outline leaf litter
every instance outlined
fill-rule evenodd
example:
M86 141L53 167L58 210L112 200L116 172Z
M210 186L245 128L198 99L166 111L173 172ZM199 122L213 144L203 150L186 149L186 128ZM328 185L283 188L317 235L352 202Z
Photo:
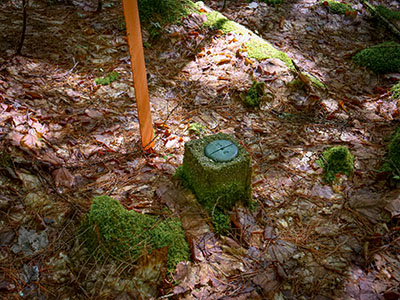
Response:
M157 136L155 154L146 154L141 151L135 100L131 88L131 76L120 3L111 1L112 6L100 14L92 14L88 3L74 4L82 8L37 3L31 10L31 29L22 51L30 56L11 56L20 28L18 21L2 26L0 69L0 209L5 218L0 227L1 254L0 289L10 300L19 297L49 299L59 296L98 299L147 299L158 297L181 299L397 299L400 276L399 253L399 206L398 187L390 185L377 174L386 153L387 138L394 132L399 115L397 101L384 91L390 88L391 76L377 76L352 64L349 54L356 49L382 42L389 34L368 19L364 10L355 2L350 4L358 11L356 16L331 15L318 1L307 0L294 3L290 0L273 8L262 2L230 1L223 13L229 18L258 33L280 50L286 51L301 69L323 81L329 90L293 90L288 85L296 76L278 59L257 61L248 57L241 34L229 33L224 35L204 26L206 7L165 28L164 33L145 50L155 130ZM165 206L180 216L192 253L192 261L179 263L174 274L162 280L165 257L162 252L146 257L137 266L125 261L107 260L101 263L90 260L76 235L76 231L94 196L105 193L119 200L127 208L142 212L159 214ZM253 156L253 198L257 202L253 211L239 206L231 214L232 232L227 236L214 235L210 219L190 192L171 181L171 175L182 162L184 142L198 137L187 128L195 122L204 127L200 135L221 132L233 133ZM355 173L349 178L342 176L333 186L326 185L315 162L326 147L345 144L355 157ZM257 110L246 109L240 99L254 81L265 82L268 95ZM15 20L18 11L12 2L1 2L0 19ZM93 80L106 77L116 71L120 77L105 86L96 85ZM211 8L218 8L219 1L205 1ZM143 29L145 39L150 35Z

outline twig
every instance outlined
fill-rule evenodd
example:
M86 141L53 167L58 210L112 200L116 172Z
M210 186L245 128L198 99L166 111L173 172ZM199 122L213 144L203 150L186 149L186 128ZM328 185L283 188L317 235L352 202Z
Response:
M22 0L23 10L23 24L21 38L19 45L16 52L17 55L21 55L21 52L23 45L25 37L26 30L27 16L26 8L27 8L29 1L30 0Z

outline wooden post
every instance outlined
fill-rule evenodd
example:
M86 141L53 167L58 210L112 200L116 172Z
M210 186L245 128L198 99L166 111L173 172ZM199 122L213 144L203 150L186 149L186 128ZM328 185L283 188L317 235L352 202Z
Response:
M137 107L138 111L138 115L142 145L145 150L148 150L154 147L154 138L152 120L151 114L146 72L142 39L137 0L123 0L123 7L125 19L127 34L131 62Z

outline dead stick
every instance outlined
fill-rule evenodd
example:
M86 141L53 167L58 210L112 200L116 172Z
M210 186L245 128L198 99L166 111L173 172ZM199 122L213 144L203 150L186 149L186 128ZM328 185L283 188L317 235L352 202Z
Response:
M23 10L23 26L22 30L21 39L18 47L16 53L17 55L21 55L21 52L23 45L25 37L26 29L27 17L27 13L26 11L29 0L22 0Z
M362 3L365 8L374 16L381 20L394 35L398 38L400 38L400 32L398 28L389 20L377 11L376 7L372 5L367 1L363 1Z

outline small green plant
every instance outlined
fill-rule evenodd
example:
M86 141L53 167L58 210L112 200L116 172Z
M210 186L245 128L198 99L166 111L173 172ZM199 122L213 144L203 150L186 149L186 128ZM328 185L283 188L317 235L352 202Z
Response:
M400 99L400 81L392 87L390 91L392 92L392 97L395 99Z
M214 232L218 234L227 234L231 230L231 226L230 223L231 223L229 215L218 209L216 209L213 211L209 210L212 216L213 220Z
M376 73L381 73L400 72L400 44L393 42L386 42L362 50L353 56L354 62L360 65L368 68Z
M400 180L400 131L399 128L392 138L391 141L388 146L388 152L387 156L386 161L382 167L382 171L386 171L392 173L393 175L393 179Z
M264 96L264 90L265 84L262 82L258 82L254 81L252 85L248 91L244 101L246 106L250 108L258 107L260 103L261 98Z
M206 127L199 123L195 122L190 124L188 129L189 133L194 134L198 136L199 136L205 131Z
M101 259L110 255L120 259L128 259L135 262L140 256L153 251L153 249L160 249L169 246L167 264L168 270L172 273L179 261L184 261L189 259L189 248L179 218L165 216L164 218L142 214L132 211L126 210L118 201L107 196L100 196L95 198L89 212L81 226L81 231L86 245L90 252L96 257Z
M326 182L331 183L335 181L337 174L344 174L349 177L353 173L354 165L354 156L350 152L347 147L341 146L337 146L324 150L320 158L316 162L320 167L324 169L324 175Z
M119 73L117 72L112 72L107 75L107 76L100 78L95 78L94 80L96 84L103 85L108 85L119 78Z
M163 30L163 29L159 22L150 22L151 24L149 28L149 35L151 40L154 40L158 38L162 34Z
M287 86L292 89L296 90L300 90L305 88L304 83L298 78L296 78L287 83Z
M376 8L376 12L386 18L390 20L400 20L400 11L397 11L391 10L386 7L382 5L379 5L374 8Z
M349 5L345 3L341 3L336 1L330 0L322 0L320 4L328 8L330 13L337 14L341 14L343 15L350 12L354 12L355 10Z

